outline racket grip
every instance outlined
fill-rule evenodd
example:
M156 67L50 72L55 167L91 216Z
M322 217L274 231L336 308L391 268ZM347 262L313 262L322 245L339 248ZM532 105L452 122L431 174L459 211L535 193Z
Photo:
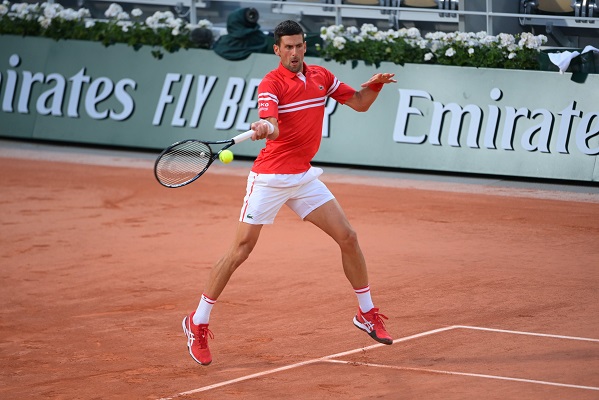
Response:
M249 130L247 131L242 133L232 138L233 142L236 144L244 141L252 137L252 136L254 132L253 130Z

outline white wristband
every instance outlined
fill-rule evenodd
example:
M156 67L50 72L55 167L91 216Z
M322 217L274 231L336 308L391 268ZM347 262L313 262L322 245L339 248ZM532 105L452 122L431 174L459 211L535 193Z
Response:
M269 130L269 134L272 134L274 131L274 125L267 120L260 120L263 122L267 125Z

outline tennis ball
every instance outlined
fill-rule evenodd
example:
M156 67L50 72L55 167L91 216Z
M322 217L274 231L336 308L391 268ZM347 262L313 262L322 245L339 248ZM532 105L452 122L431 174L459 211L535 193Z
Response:
M219 155L219 159L222 163L227 164L233 161L234 157L233 153L229 150L222 150Z

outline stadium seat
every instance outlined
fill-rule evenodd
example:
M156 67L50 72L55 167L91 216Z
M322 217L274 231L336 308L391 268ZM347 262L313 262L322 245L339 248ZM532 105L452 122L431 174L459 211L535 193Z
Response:
M378 0L345 0L344 2L345 4L356 5L371 6L376 5L380 5L381 2Z
M577 3L570 0L537 0L537 10L541 12L546 13L566 15L574 13L574 4Z
M423 8L438 8L438 1L436 0L402 0L401 3L402 6L410 7Z

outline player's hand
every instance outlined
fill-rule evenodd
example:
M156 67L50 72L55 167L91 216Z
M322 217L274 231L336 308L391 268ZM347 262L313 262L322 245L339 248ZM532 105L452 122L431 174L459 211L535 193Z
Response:
M372 76L369 80L361 85L361 87L367 87L371 85L394 83L398 81L392 78L396 75L392 73L377 73Z
M253 137L252 135L252 140L259 140L267 138L269 139L273 139L273 135L276 129L274 125L268 121L264 120L258 120L260 121L253 122L250 127L254 132Z

